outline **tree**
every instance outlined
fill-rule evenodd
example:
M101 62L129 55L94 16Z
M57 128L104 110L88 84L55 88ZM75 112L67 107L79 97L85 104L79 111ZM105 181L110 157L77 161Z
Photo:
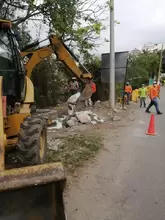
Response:
M101 63L101 59L93 54L85 54L84 59L84 65L88 70L90 72L93 74L95 79L101 76L100 73Z
M36 4L37 1L33 0L26 0L23 2L20 0L2 0L0 6L0 14L1 18L7 18L11 19L15 28L16 28L23 23L25 28L24 29L28 29L29 20L38 21L39 20L49 26L50 31L54 31L60 37L71 47L77 47L80 53L86 53L90 51L96 45L96 41L99 37L101 30L105 28L102 23L102 20L106 18L103 15L106 9L107 4L98 4L99 0L90 0L87 2L84 0L46 0L40 1L40 4ZM102 19L99 18L102 14Z
M28 28L31 21L39 23L45 23L49 28L49 32L55 32L71 49L76 48L76 52L80 55L88 56L90 52L96 45L96 40L99 38L101 30L105 28L102 23L105 18L103 14L105 12L107 4L98 4L99 0L89 0L88 2L84 0L48 0L38 1L41 3L37 5L36 0L26 0L22 2L21 0L2 0L0 6L0 14L1 18L7 19L11 19L14 28L20 31L23 39L22 42L22 47L26 44L31 40ZM57 97L60 95L56 93L62 92L59 88L60 82L61 84L61 79L67 80L64 74L62 79L57 74L54 74L54 69L59 69L56 68L57 62L53 61L54 65L46 59L44 62L37 66L33 72L32 77L33 82L38 92L38 97L39 103L42 103L40 97L43 97L45 105L55 105L59 101Z
M129 57L128 68L128 72L127 79L133 80L132 81L133 88L134 87L138 87L142 85L140 84L147 82L150 77L152 78L157 77L159 67L160 57L159 53L157 52L149 53L151 52L146 51L142 51L141 53L137 55L133 55Z
M32 78L31 76L35 89L35 100L38 107L54 106L62 102L66 101L68 97L66 96L68 81L68 72L67 70L62 63L57 62L53 56L50 58L48 58L38 65L37 65L33 71Z

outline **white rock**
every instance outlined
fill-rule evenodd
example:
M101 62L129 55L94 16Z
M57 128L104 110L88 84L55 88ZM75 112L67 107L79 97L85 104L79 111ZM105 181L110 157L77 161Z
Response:
M98 119L99 121L98 116L95 115L93 118L93 120L98 121Z
M126 106L122 107L124 106L120 107L120 111L123 110L127 110L127 107Z
M118 116L116 114L113 118L112 116L112 120L115 121L120 121L122 119Z
M67 102L71 104L75 104L79 98L81 94L80 92L79 92L75 94L70 97L67 101Z
M95 121L91 121L91 124L96 125L98 123Z
M76 116L78 120L79 121L81 122L79 123L88 124L86 123L91 123L91 117L89 115L89 111L82 111L80 112L76 112Z
M63 127L62 123L63 122L58 120L58 119L53 121L53 122L56 123L55 125L47 128L48 130L52 130L57 129L57 130L62 128Z
M101 119L97 122L102 123L105 121L102 119Z
M78 121L76 117L73 117L67 121L66 124L70 127L72 127L78 124Z
M115 113L119 113L120 111L120 109L114 109L114 111Z

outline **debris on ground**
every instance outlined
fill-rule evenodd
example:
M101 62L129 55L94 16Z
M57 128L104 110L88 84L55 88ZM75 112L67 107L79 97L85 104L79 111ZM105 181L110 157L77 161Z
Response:
M60 147L64 145L64 141L63 143L62 139L55 139L51 140L48 140L48 149L54 151L58 151Z
M61 117L63 118L58 118L54 120L52 120L51 126L50 126L46 129L51 130L56 130L64 128L63 127L64 120L68 117L66 116Z
M120 121L122 119L118 116L116 115L112 117L112 120L115 121Z
M66 124L68 127L72 127L78 125L78 123L79 123L77 118L73 116L74 117L71 117L68 121L67 119Z
M62 139L56 139L53 143L53 139L48 141L49 147L49 151L47 157L47 161L50 162L56 162L61 161L65 166L68 170L69 172L73 172L75 168L76 168L82 165L84 161L88 160L90 158L96 154L102 146L102 137L98 134L85 135L79 134L80 135L69 136ZM52 144L54 146L49 146Z
M115 114L112 111L109 107L109 103L107 102L102 103L98 101L93 108L87 108L83 112L81 108L76 110L73 115L61 115L58 119L51 121L54 123L48 129L49 134L48 135L48 146L49 150L47 156L47 162L53 162L62 161L69 172L74 173L76 167L83 165L83 162L87 160L96 154L102 146L103 142L102 135L102 128L109 127L112 123L112 115L113 117L113 121L117 121L121 119ZM121 112L119 115L123 113L118 106L116 113ZM103 123L105 120L105 126ZM125 115L125 110L123 112Z
M94 125L99 123L103 123L104 121L104 120L90 110L89 111L85 111L75 112L75 114L73 115L69 115L62 118L57 119L53 121L52 125L49 128L48 126L48 130L53 130L53 129L57 130L62 128L65 127L71 127L75 126L79 124L92 124Z
M79 122L83 124L87 124L91 122L92 118L90 116L90 111L82 111L80 112L76 112L75 116L76 116Z
M66 121L66 124L70 127L77 125L80 123L83 124L91 124L95 125L93 124L103 123L104 121L104 120L100 118L97 114L93 113L90 109L89 111L83 111L77 112L72 116L68 118L70 119Z

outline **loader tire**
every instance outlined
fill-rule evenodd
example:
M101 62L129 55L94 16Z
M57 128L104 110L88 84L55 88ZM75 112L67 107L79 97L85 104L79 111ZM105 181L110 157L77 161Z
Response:
M26 166L31 166L41 164L44 162L46 156L47 150L47 130L46 121L41 118L42 117L36 116L29 116L24 120L20 127L20 132L19 132L17 149L16 156L16 160L17 164L19 167Z

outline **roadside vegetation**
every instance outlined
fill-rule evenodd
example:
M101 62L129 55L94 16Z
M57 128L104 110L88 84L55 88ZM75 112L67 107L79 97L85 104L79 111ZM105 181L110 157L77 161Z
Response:
M62 143L61 144L56 151L49 151L47 157L47 161L50 162L56 162L61 161L64 165L68 172L72 172L78 167L82 166L84 162L88 160L92 157L96 155L96 153L100 150L103 145L102 139L101 135L97 134L93 134L89 135L81 135L69 136L62 139Z
M130 80L131 84L134 89L137 88L141 87L142 84L148 84L149 78L157 78L159 68L160 56L160 51L148 52L150 51L142 51L135 55L130 55L128 65L128 70L127 79Z

